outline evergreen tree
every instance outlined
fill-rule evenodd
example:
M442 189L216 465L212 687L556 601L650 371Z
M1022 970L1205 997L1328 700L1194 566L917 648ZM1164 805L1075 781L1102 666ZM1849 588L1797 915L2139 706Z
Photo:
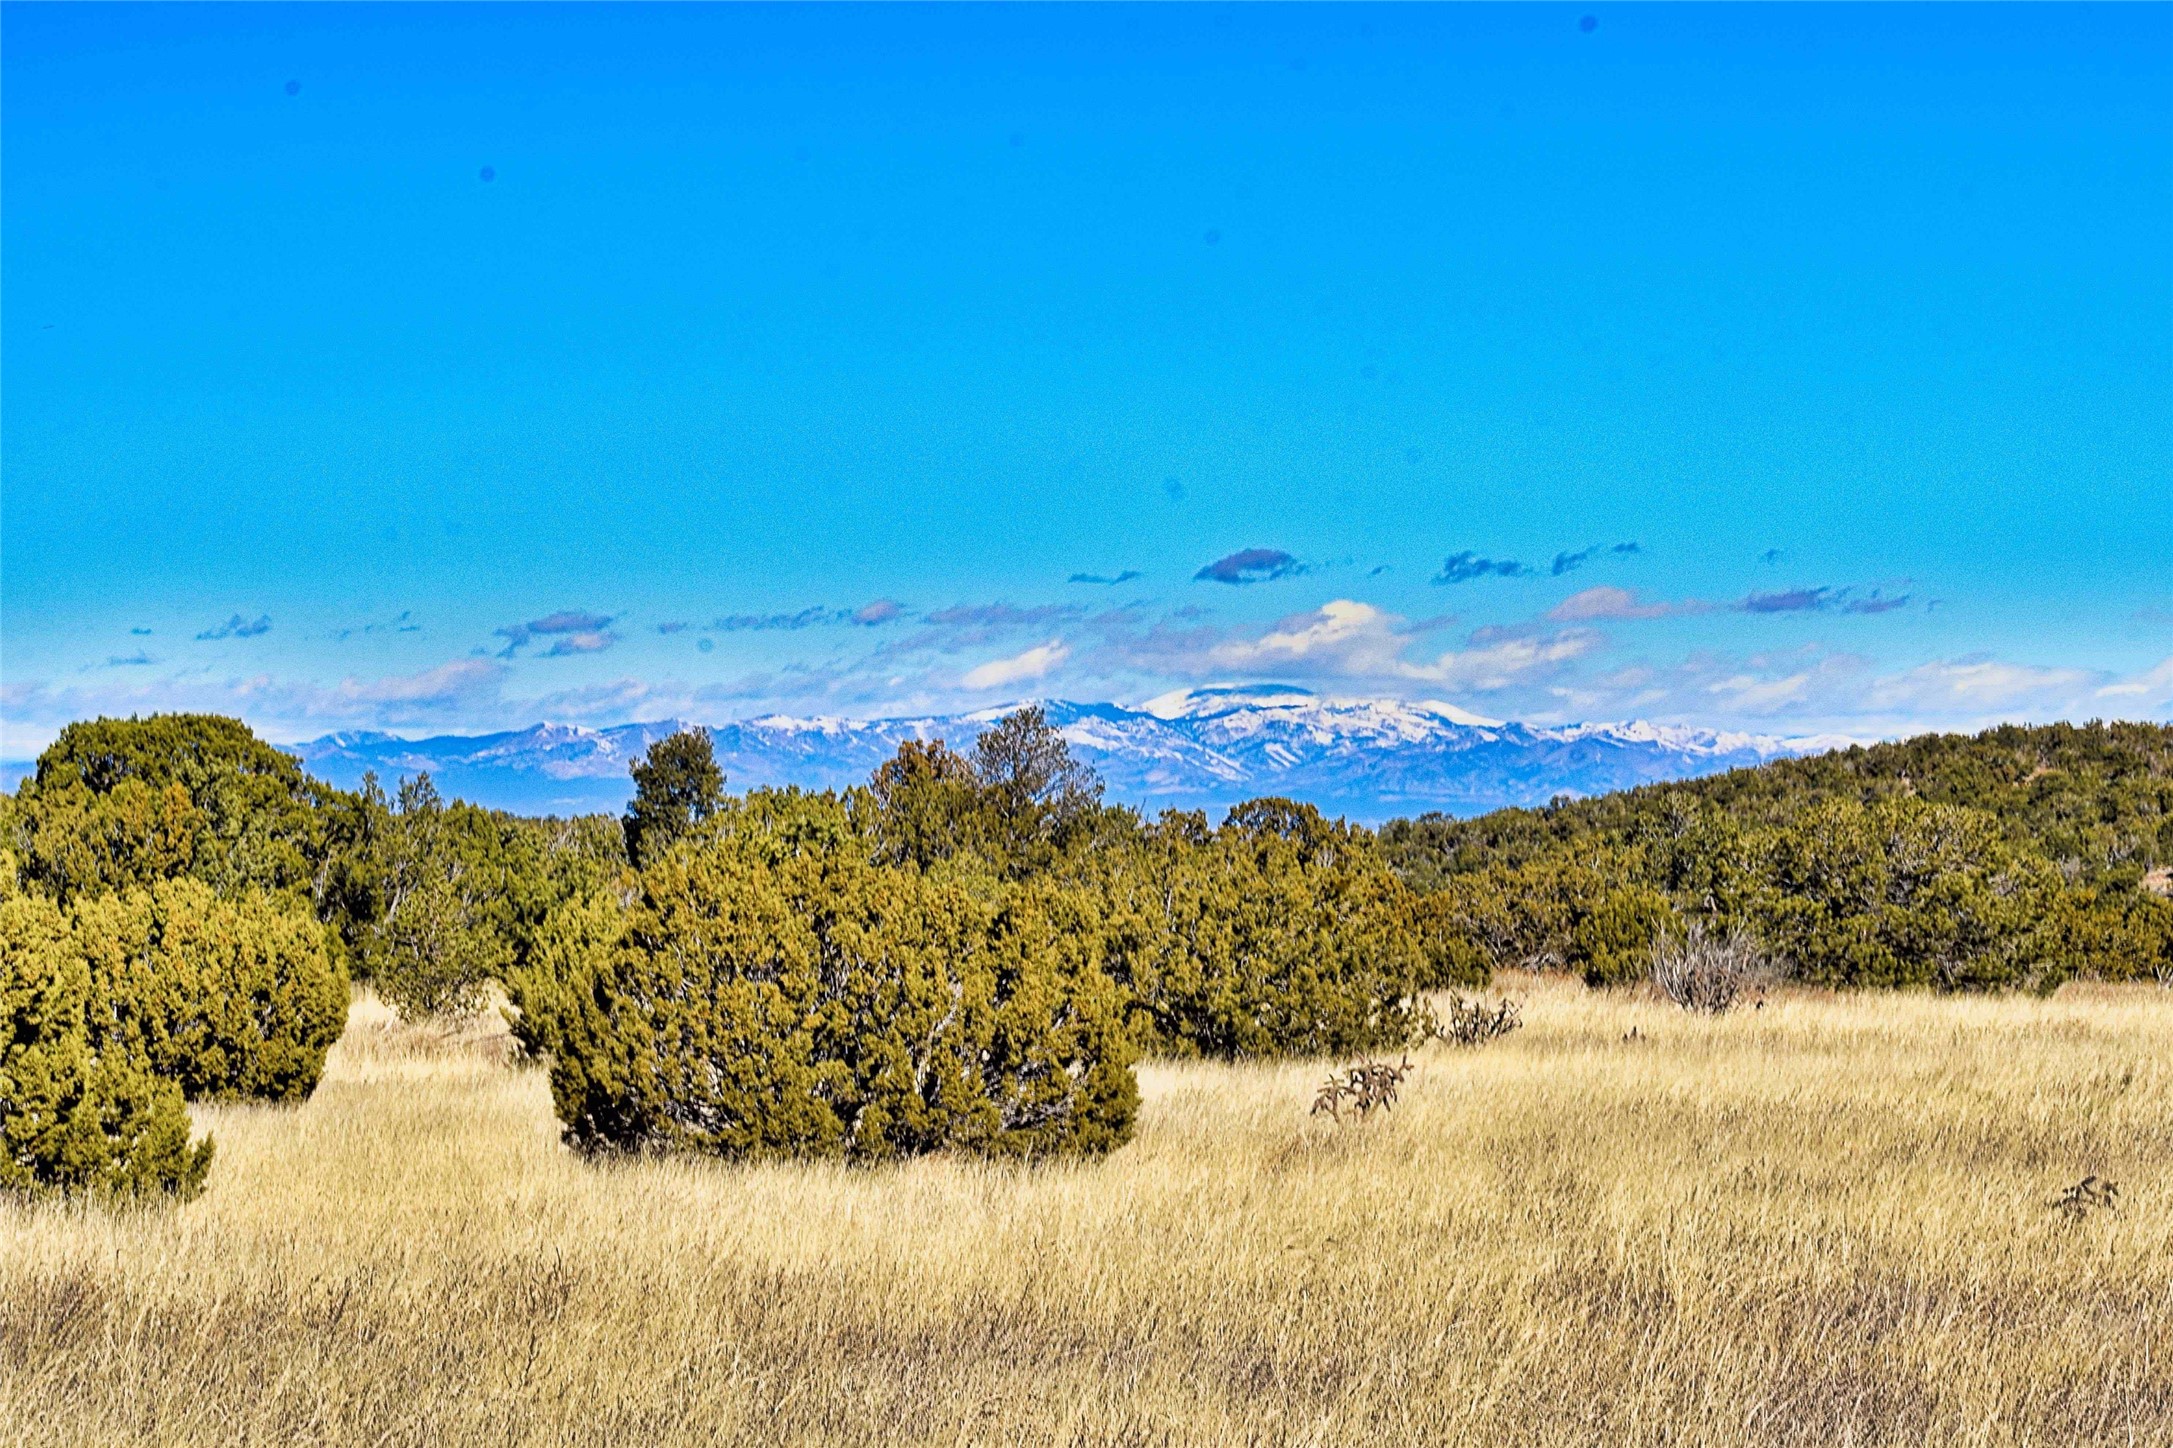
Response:
M712 744L706 730L683 730L653 744L643 759L630 766L637 792L623 820L627 859L638 868L656 858L715 814L722 805L725 776L716 763Z

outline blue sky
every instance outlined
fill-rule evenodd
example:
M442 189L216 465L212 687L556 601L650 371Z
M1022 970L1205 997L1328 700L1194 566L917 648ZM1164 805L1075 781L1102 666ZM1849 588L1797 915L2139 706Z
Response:
M1442 699L1495 718L1657 720L1864 735L2046 716L2166 717L2173 708L2173 11L2163 6L1250 8L6 7L0 140L0 753L21 758L73 716L188 706L238 713L276 739L354 727L471 731L533 722L974 707L1032 695L1131 702L1205 682L1285 680L1337 695Z

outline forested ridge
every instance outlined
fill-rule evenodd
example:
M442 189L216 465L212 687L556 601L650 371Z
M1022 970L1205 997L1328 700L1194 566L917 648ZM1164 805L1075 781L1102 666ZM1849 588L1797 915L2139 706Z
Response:
M1506 810L1463 821L1432 815L1387 825L1380 846L1400 877L1429 894L1440 930L1494 965L1578 969L1597 984L1637 974L1650 935L1698 922L1751 935L1782 972L1831 985L2052 986L2072 976L2173 976L2173 906L2165 899L2173 844L2173 727L2120 722L1999 727L1977 735L1926 735L1528 810Z
M660 740L633 768L636 798L624 818L527 819L442 799L427 776L339 791L229 718L175 715L70 725L0 815L0 1189L189 1192L203 1181L212 1148L189 1142L185 1100L307 1096L360 978L407 1016L461 1015L502 994L522 1048L546 1065L568 1141L585 1150L691 1150L733 1157L818 1155L870 1160L942 1149L1024 1156L1105 1152L1130 1136L1140 1055L1341 1055L1399 1047L1437 1028L1425 991L1484 986L1497 968L1571 971L1598 987L1640 983L1707 941L1735 979L1951 990L2051 989L2076 976L2173 981L2173 904L2163 896L2173 845L2173 729L2151 725L2050 726L1922 738L1464 821L1428 816L1368 832L1293 800L1261 799L1209 818L1115 807L1037 709L1000 720L965 749L911 740L855 789L732 793L700 731Z
M2077 879L2133 886L2149 870L2173 861L2173 726L2131 722L1998 727L1976 735L1935 734L1771 762L1762 766L1553 804L1543 809L1507 809L1460 821L1434 815L1389 823L1382 831L1383 843L1400 872L1417 883L1435 885L1445 876L1498 864L1518 864L1561 844L1599 836L1627 840L1692 806L1723 810L1743 823L1777 824L1806 807L1838 801L1868 804L1887 798L1908 798L1987 811Z

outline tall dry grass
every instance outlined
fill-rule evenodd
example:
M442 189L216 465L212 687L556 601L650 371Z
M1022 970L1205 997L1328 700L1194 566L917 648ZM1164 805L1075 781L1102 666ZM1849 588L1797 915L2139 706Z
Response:
M1017 1169L938 1159L882 1170L676 1162L582 1163L559 1148L541 1074L505 1065L502 1036L407 1030L366 1000L307 1106L204 1111L221 1150L207 1195L180 1211L0 1207L0 1442L11 1444L1159 1443L1858 1444L2173 1443L2173 996L2073 988L2052 1001L1794 997L1716 1020L1534 981L1522 1032L1474 1053L1428 1046L1394 1113L1353 1128L1306 1114L1323 1066L1151 1066L1138 1141L1101 1164ZM2093 1171L2122 1184L2122 1206L2072 1225L2049 1208L2061 1188Z

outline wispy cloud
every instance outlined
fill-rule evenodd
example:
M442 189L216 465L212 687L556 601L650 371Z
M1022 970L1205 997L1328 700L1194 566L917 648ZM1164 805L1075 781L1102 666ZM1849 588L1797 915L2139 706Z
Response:
M1766 614L1815 611L1826 607L1833 592L1831 588L1822 586L1813 588L1799 588L1767 593L1753 592L1734 605L1736 611L1753 614Z
M497 654L501 658L510 658L539 637L552 637L555 641L548 653L552 656L600 652L617 641L617 635L609 631L614 617L577 610L562 610L525 623L511 625L495 630L496 635L507 640L506 647Z
M134 654L109 656L104 665L109 668L149 666L158 662L144 650L138 649Z
M1070 648L1062 640L1052 640L1011 657L989 661L966 672L959 682L969 690L983 690L1002 687L1041 677L1069 657Z
M2096 691L2100 698L2146 699L2162 703L2173 702L2173 655L2141 674L2106 685Z
M336 641L344 641L357 636L369 636L390 633L414 633L420 631L420 625L414 622L411 610L404 610L388 620L376 620L333 630L330 636Z
M1866 698L1871 707L1932 713L1945 710L1981 710L2054 703L2098 682L2104 676L2076 668L2032 666L1985 657L1967 657L1955 660L1930 662L1878 680L1867 692Z
M562 657L602 652L613 646L620 636L608 630L599 630L568 634L555 638L545 657Z
M689 625L683 621L660 622L656 626L656 632L662 635L673 635L685 631Z
M868 674L908 672L925 666L914 661L932 655L954 655L1009 642L1024 632L1048 637L1054 632L1083 623L1090 613L1084 605L1055 603L1026 606L997 601L957 604L921 615L915 628L892 637L868 654L860 666ZM947 683L956 676L945 675Z
M1194 581L1209 581L1232 585L1243 585L1280 579L1302 573L1305 569L1294 556L1282 550L1254 547L1232 553L1200 568L1194 575Z
M260 636L270 630L272 622L268 615L260 615L253 621L236 612L225 622L196 634L197 641L209 641Z
M1553 559L1550 568L1551 576L1559 577L1583 566L1599 549L1599 545L1591 545L1581 550L1558 552Z
M904 606L893 599L883 598L852 608L813 606L789 613L727 615L713 621L711 629L721 632L764 631L797 631L809 628L848 625L874 627L900 618L904 613Z
M1812 682L1814 676L1807 670L1772 679L1751 674L1738 674L1706 684L1705 690L1736 712L1768 713L1785 704L1802 701Z
M1334 678L1394 685L1415 683L1488 692L1533 680L1593 651L1605 641L1591 630L1563 630L1548 634L1505 636L1501 631L1480 631L1463 649L1450 649L1429 657L1411 655L1416 640L1435 626L1435 621L1413 622L1358 600L1337 599L1310 611L1286 618L1259 636L1222 641L1208 650L1205 662L1220 673L1249 671L1288 676Z
M344 727L397 727L420 723L456 727L494 727L529 713L528 705L507 705L500 692L507 666L492 659L467 658L451 661L417 673L368 679L349 676L331 685L262 673L221 677L194 670L177 677L135 673L103 675L106 682L76 686L13 680L0 687L0 708L11 732L21 724L51 726L103 714L202 712L237 716L274 737L304 737L311 732Z
M1037 626L1052 622L1079 618L1085 612L1079 605L1053 604L1022 607L1005 602L957 605L927 614L926 622L934 627L950 629L977 629Z
M329 692L332 699L351 704L392 706L396 715L408 711L443 713L496 700L505 675L504 667L490 660L465 659L450 661L424 671L369 680L345 679Z
M1459 584L1490 577L1512 578L1537 576L1542 570L1517 560L1488 558L1468 549L1445 558L1441 571L1431 581L1443 585ZM1579 549L1558 551L1543 571L1549 576L1560 577L1578 570L1601 555L1623 557L1642 554L1642 545L1635 541L1624 541L1612 545L1592 544Z
M720 632L764 631L792 631L843 622L847 611L815 605L792 613L777 613L765 615L739 614L722 616L713 621L711 628Z
M1757 614L1833 611L1862 615L1877 615L1907 607L1913 597L1909 594L1889 595L1877 587L1864 592L1852 584L1845 587L1824 586L1795 588L1773 592L1753 592L1731 606L1737 612Z
M1583 590L1565 599L1547 612L1546 617L1555 622L1655 619L1685 612L1705 611L1710 606L1692 603L1683 604L1643 600L1634 591L1612 586L1602 585Z
M1127 569L1113 575L1104 575L1084 573L1073 573L1067 581L1074 584L1116 585L1135 580L1144 576L1140 571Z
M1431 581L1438 585L1453 585L1493 576L1504 577L1530 576L1535 570L1516 560L1499 560L1484 558L1469 550L1451 555L1445 559L1441 570Z

